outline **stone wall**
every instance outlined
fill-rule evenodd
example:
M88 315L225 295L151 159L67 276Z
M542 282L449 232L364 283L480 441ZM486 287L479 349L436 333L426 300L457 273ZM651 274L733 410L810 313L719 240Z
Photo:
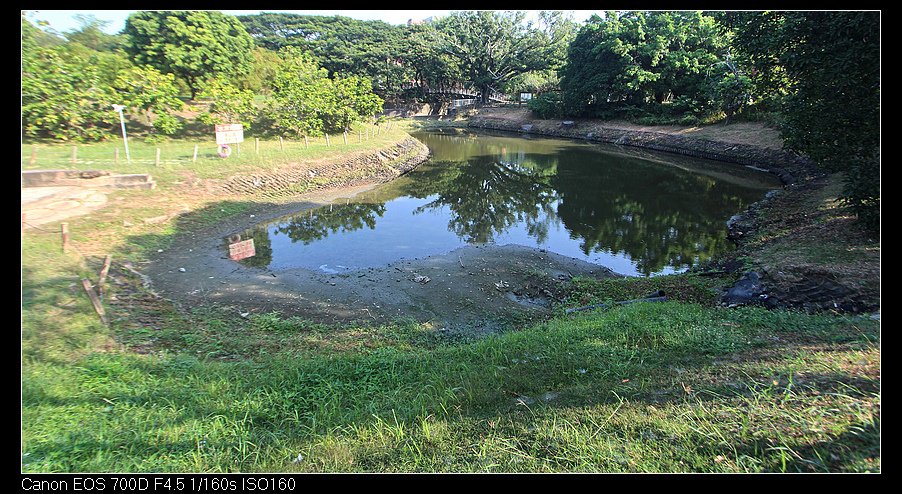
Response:
M426 160L429 154L428 147L414 138L410 137L386 149L357 154L337 161L302 163L271 173L237 175L221 183L220 192L228 194L252 194L264 197L275 197L302 193L325 188L358 185L366 183L381 183L389 181L411 170Z

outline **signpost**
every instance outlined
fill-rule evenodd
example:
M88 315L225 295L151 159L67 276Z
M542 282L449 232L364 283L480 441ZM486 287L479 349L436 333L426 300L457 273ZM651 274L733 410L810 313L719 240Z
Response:
M122 133L125 149L128 164L130 164L130 157L127 139L126 129L124 119L123 111L126 107L125 105L113 104L113 108L119 115Z
M229 244L229 258L236 261L255 256L255 247L253 238L250 239Z
M228 146L230 144L237 144L244 141L243 124L216 124L215 128L216 144L221 147L220 156L227 157L230 153Z

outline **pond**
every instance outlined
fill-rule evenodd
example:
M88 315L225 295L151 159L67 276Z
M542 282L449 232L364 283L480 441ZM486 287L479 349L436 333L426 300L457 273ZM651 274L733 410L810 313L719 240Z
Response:
M537 248L600 265L627 276L651 276L680 272L734 247L727 238L726 220L781 184L775 176L738 165L607 145L566 140L456 130L414 133L431 149L431 159L409 173L389 183L345 201L258 225L242 234L242 239L253 238L257 254L239 262L276 272L300 267L326 273L344 273L388 265L394 261L444 254L465 245L514 244Z

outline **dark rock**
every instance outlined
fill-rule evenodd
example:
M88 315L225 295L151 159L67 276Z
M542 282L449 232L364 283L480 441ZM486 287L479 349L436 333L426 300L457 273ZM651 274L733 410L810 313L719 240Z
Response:
M760 304L767 300L767 296L764 292L764 288L761 281L761 276L756 272L752 271L745 274L732 286L722 298L722 302L728 305L739 305Z

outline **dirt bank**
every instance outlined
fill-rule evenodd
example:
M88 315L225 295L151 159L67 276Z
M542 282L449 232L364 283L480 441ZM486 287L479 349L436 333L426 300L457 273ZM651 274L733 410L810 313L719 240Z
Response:
M265 269L244 266L227 258L224 237L235 230L229 225L194 240L181 242L159 255L147 271L160 294L189 306L214 304L233 308L238 313L262 313L277 311L285 315L297 315L323 322L344 322L358 320L382 322L398 318L409 318L431 322L436 329L450 334L459 333L470 336L498 331L529 318L547 316L552 302L562 296L565 283L573 276L618 276L605 268L548 252L521 246L467 246L445 254L419 259L402 260L381 268L372 268L344 274L329 274L302 269L293 269L275 273Z
M769 130L757 124L734 124L738 127L728 126L690 127L662 126L649 127L620 122L604 122L584 119L542 120L532 118L528 110L520 108L484 108L476 115L469 118L467 126L472 127L610 143L740 164L763 169L775 174L787 185L810 176L814 171L809 159L783 149L776 131Z

